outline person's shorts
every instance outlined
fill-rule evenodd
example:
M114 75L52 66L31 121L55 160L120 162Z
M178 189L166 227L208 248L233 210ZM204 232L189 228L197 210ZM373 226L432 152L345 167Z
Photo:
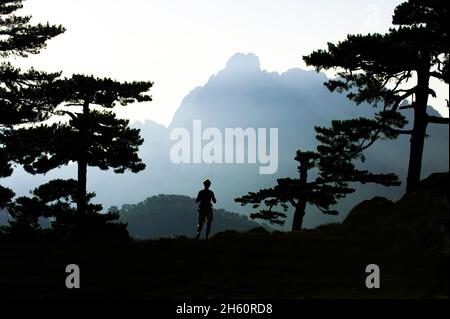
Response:
M199 224L203 224L205 221L205 219L207 223L212 223L213 217L213 212L212 208L198 208L198 218Z

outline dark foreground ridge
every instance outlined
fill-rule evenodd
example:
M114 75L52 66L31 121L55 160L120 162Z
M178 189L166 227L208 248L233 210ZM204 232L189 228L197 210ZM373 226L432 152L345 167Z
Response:
M448 298L448 257L449 245L448 228L449 206L448 190L449 173L434 174L422 182L418 190L395 203L383 198L376 198L364 202L355 207L343 223L322 226L317 229L292 233L269 232L261 227L242 233L231 231L220 232L208 241L196 241L185 237L125 243L89 243L85 244L65 243L44 243L24 244L1 242L0 250L0 298L182 298L193 297L222 298ZM78 264L81 272L81 289L68 290L65 286L65 267L69 264ZM366 274L365 269L368 264L377 264L381 271L381 289L368 290L365 285Z

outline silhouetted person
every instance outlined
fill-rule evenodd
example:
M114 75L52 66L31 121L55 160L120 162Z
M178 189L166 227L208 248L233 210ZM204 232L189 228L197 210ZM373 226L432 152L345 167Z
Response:
M199 238L206 218L207 225L206 234L206 239L208 239L213 219L213 207L212 203L216 203L216 199L213 191L210 190L211 182L208 178L203 183L204 189L199 192L196 201L199 205L198 212L198 217L197 234L196 239L200 239Z

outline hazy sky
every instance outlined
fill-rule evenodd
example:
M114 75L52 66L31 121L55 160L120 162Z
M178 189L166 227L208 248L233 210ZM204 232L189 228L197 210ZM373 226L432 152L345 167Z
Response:
M325 47L328 41L334 42L343 39L350 33L386 32L389 27L393 10L403 0L269 0L73 0L26 0L24 13L34 15L34 21L62 24L68 29L65 34L50 41L47 49L40 54L18 63L50 71L62 70L65 74L82 73L111 77L120 80L149 80L156 83L152 91L154 102L122 108L119 114L134 120L152 119L167 126L184 97L195 87L206 83L209 77L224 67L228 59L236 52L254 53L260 58L262 68L271 71L283 72L290 68L304 67L301 57L316 49ZM448 88L442 87L439 91L448 95Z

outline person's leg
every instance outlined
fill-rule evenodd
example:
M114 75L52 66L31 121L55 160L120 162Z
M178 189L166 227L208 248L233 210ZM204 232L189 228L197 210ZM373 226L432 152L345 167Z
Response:
M207 222L206 237L204 238L208 239L210 232L213 219L213 215L212 210L211 208L208 212L207 217Z
M203 226L205 218L205 215L202 209L198 209L198 217L197 232L196 239L199 239Z

